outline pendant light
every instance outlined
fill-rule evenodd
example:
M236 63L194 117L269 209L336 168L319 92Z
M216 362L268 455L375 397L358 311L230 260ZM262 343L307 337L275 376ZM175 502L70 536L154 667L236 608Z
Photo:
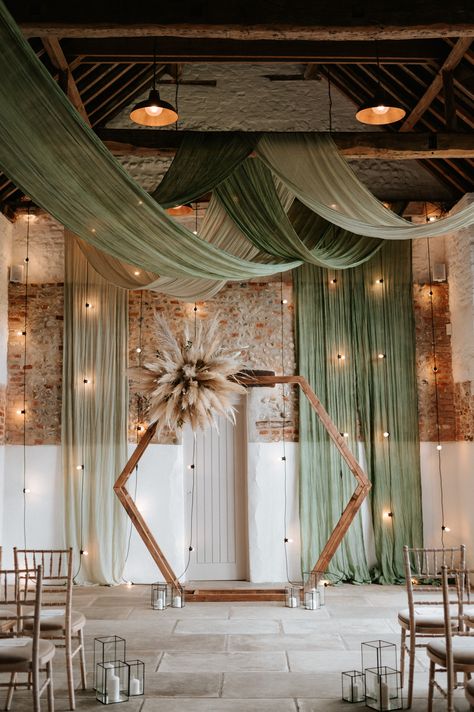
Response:
M178 120L178 116L177 112L173 106L160 98L159 92L156 88L156 40L154 40L153 53L153 87L150 91L148 99L135 105L130 114L130 119L134 122L140 125L157 127L169 125L174 123Z
M381 84L381 77L378 47L376 44L377 78L377 87L373 97L362 105L356 114L356 119L363 124L374 125L386 125L394 123L404 118L406 111L401 107L396 105L394 101L386 96L385 92Z

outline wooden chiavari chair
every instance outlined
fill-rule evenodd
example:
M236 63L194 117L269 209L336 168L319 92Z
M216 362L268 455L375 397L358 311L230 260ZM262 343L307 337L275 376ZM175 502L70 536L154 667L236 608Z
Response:
M10 709L15 688L24 686L32 690L33 712L40 712L41 706L40 699L43 692L48 691L48 711L54 712L54 696L52 676L52 663L55 653L55 645L50 641L41 639L41 621L40 617L42 597L42 567L38 566L34 572L6 570L0 570L0 655L0 673L10 673L10 683L1 683L0 687L8 687L6 710ZM20 587L20 574L24 580L29 579L27 587ZM26 681L18 681L18 675L24 673L28 676ZM24 628L28 626L29 636L25 637ZM40 676L44 671L45 679L41 683Z
M15 568L30 572L40 563L43 568L43 609L41 615L41 636L55 641L56 646L65 648L66 669L70 707L71 711L75 709L75 693L73 667L73 659L78 653L80 660L80 669L82 689L86 689L86 669L83 633L86 621L84 614L72 610L73 565L72 548L64 550L22 550L14 548Z

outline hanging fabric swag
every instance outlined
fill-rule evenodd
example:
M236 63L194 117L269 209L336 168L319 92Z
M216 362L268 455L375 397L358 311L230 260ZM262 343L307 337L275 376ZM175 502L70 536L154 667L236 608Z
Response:
M0 164L5 173L38 204L84 241L124 262L174 280L178 277L212 280L237 280L267 275L294 267L294 263L281 261L274 264L240 258L194 235L176 222L144 191L130 177L81 118L24 39L4 5L0 1L0 73ZM414 226L384 208L358 180L337 150L330 137L295 134L288 136L280 135L261 138L256 147L258 155L293 193L306 205L323 218L345 230L368 238L401 239L439 235L467 226L474 222L474 204L437 223ZM327 207L337 203L338 210Z
M398 581L403 577L402 544L420 546L422 542L422 522L413 311L412 306L411 245L407 243L386 243L374 259L355 269L330 274L312 265L304 265L295 272L298 365L299 373L307 378L341 432L347 433L348 443L356 454L358 443L364 447L368 474L373 486L370 497L372 522L375 539L376 565L369 571L361 515L359 514L334 557L330 570L336 576L360 582L371 579L386 583ZM300 511L303 571L312 566L354 488L353 479L306 400L300 401Z

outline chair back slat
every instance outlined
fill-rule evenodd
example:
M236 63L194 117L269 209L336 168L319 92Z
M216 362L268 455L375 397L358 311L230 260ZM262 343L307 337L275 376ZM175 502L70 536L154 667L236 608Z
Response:
M0 637L16 637L23 634L24 625L26 621L32 621L33 625L34 637L37 628L39 640L42 588L42 569L39 565L34 573L23 570L0 570ZM27 587L22 586L20 582L27 577L32 584ZM33 613L25 613L24 607L33 609Z

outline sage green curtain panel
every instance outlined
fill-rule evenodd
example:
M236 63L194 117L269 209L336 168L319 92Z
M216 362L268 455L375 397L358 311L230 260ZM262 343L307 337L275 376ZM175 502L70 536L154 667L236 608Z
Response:
M190 202L199 198L212 190L229 176L238 165L252 152L258 140L258 134L248 133L220 132L194 132L185 135L170 167L157 188L152 194L156 201L164 207L169 207Z
M120 583L124 564L126 533L126 516L113 491L113 484L127 461L128 381L127 375L128 340L128 292L111 285L93 271L74 240L66 240L65 265L65 286L62 425L62 448L65 494L66 540L77 554L82 547L90 553L87 557L82 557L82 565L75 581L107 584Z
M422 523L414 327L412 306L411 243L385 243L373 260L354 269L332 272L305 264L295 272L298 364L299 372L307 378L342 433L347 433L348 442L357 457L357 442L361 440L365 450L368 474L373 486L370 497L370 506L375 537L377 566L370 571L371 579L386 583L398 582L403 576L402 548L404 544L422 545ZM303 569L313 566L321 549L356 485L311 409L301 398L300 411L300 502ZM357 581L368 581L369 573L365 554L361 521L359 514L334 558L330 571L338 576Z

